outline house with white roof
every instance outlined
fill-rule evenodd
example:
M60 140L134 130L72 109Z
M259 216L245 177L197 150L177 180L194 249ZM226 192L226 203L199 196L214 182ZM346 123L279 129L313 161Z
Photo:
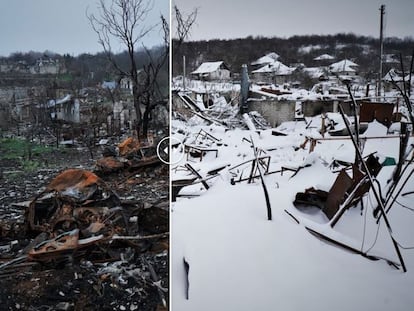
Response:
M200 80L206 80L210 81L215 80L226 80L230 79L230 75L231 76L229 67L223 62L225 61L218 61L214 62L204 62L194 71L190 73L195 77Z
M330 72L338 76L353 76L357 75L357 71L356 67L360 66L359 65L347 59L345 59L338 62L331 64L329 67Z
M392 68L391 68L383 78L383 81L392 83L393 82L401 82L404 80L407 81L408 81L409 77L409 75L405 76L404 79L403 78L402 74L397 72L396 69Z
M267 64L260 68L252 71L252 78L257 82L263 82L268 83L281 84L285 83L289 81L292 74L296 69L295 67L291 67L287 66L279 61L277 60L269 64Z
M399 71L392 67L382 79L385 83L385 87L386 91L390 91L392 89L396 88L395 84L396 85L400 87L402 90L404 87L404 81L407 87L410 79L410 75L409 73L404 76L403 77L402 72ZM412 73L411 76L411 85L414 85L414 73Z
M266 54L266 55L259 58L251 63L252 66L256 68L262 67L265 65L271 64L272 63L279 60L278 59L281 57L277 54L278 53L273 52Z

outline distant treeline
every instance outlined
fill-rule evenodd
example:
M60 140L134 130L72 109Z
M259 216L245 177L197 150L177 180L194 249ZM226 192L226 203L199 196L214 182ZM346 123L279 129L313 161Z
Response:
M359 36L351 33L347 34L342 33L333 35L317 35L295 36L288 38L247 37L242 39L197 41L184 42L178 49L174 47L178 42L173 40L173 46L174 53L173 58L173 76L182 74L182 56L186 55L187 71L192 71L203 62L223 60L227 63L233 72L239 72L242 64L248 64L269 52L275 52L280 55L280 60L286 65L302 63L308 67L318 65L313 59L319 55L326 53L334 56L339 60L345 58L352 59L360 65L360 70L366 74L377 71L379 60L379 39L371 37ZM401 54L405 56L411 56L414 46L414 38L401 39L392 37L384 39L384 54Z
M28 65L33 65L38 59L50 59L57 60L65 65L66 71L59 79L63 82L68 83L77 88L89 86L93 86L106 80L107 81L117 80L119 76L103 51L95 54L84 53L77 56L72 56L69 54L63 54L63 55L48 51L42 52L31 51L29 52L16 52L11 54L7 57L0 57L0 63L11 62L23 62ZM168 61L161 70L158 83L166 96L168 93L169 76L168 71ZM128 71L130 61L126 51L118 54L114 54L113 58L123 70ZM150 62L150 57L145 51L141 50L136 53L136 61L139 69ZM162 47L154 47L149 52L153 60L156 60L162 52Z

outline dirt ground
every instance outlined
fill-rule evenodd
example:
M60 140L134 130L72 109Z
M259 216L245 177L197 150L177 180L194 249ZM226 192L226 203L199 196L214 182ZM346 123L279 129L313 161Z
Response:
M72 252L58 259L47 262L40 262L25 260L15 260L25 256L37 237L28 235L25 229L25 208L17 203L31 200L44 189L55 176L67 168L95 169L95 162L101 155L99 149L94 150L94 159L91 159L89 151L85 149L67 148L36 159L42 164L40 168L30 172L24 171L17 162L9 160L1 160L0 189L0 310L168 310L168 236L159 239L138 242L122 241L115 241L109 245L97 245L85 251ZM168 166L159 163L154 165L134 170L125 170L114 173L97 173L119 196L123 202L128 202L122 206L133 228L135 221L141 226L133 233L145 235L168 232ZM147 213L145 225L133 212L144 207L151 211L151 206L163 206L165 213ZM163 307L162 299L166 299L167 307Z

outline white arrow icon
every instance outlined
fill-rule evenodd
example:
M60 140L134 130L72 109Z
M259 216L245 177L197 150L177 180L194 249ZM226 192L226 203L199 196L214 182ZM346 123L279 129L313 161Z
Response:
M165 137L158 143L156 151L157 153L158 158L164 163L168 165L170 164L169 154L170 148L170 139L174 141L176 145L180 144L182 145L182 142L176 138ZM179 158L174 160L174 163L170 163L172 164L180 162L181 160L184 156L184 152L181 152L181 153ZM162 142L167 142L167 147L160 149L166 145ZM181 150L185 150L183 145L181 149ZM163 157L160 153L162 153Z

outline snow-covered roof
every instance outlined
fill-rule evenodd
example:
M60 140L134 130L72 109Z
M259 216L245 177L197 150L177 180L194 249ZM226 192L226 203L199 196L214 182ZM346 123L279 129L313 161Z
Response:
M191 72L193 74L201 74L210 73L215 71L219 69L224 63L223 61L219 61L215 62L205 62L200 65L195 71Z
M336 58L328 54L321 54L323 55L319 55L319 56L314 58L315 61L324 60L332 60Z
M296 68L294 67L289 67L285 65L279 61L274 61L273 63L269 64L266 65L256 70L252 71L253 75L255 73L272 73L276 75L288 75L292 73Z
M388 72L383 78L384 81L392 82L392 81L396 82L398 81L402 81L402 76L401 76L398 74L396 72L394 68L393 68L388 71Z
M273 63L273 62L278 60L280 57L277 53L273 52L267 54L266 55L261 57L255 61L250 64L252 65L260 65Z
M338 62L334 63L329 66L331 72L355 72L355 69L351 67L360 66L350 60L346 59L345 59Z
M403 80L403 76L397 72L394 68L391 68L388 72L383 78L384 81L390 82L394 81L395 82L402 82ZM404 81L408 82L409 80L409 74L408 74L404 77ZM414 75L411 76L414 77Z

